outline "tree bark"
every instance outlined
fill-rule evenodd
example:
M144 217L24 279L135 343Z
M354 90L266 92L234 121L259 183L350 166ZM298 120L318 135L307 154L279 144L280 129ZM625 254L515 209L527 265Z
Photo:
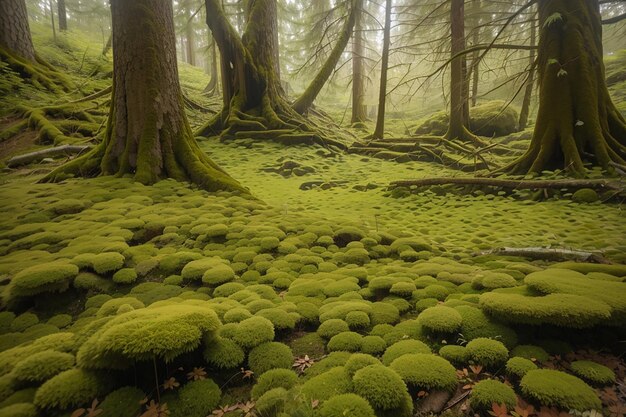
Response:
M347 45L352 34L356 18L357 3L359 3L363 0L352 0L348 17L345 23L338 40L330 54L320 70L301 96L297 98L292 107L300 114L306 113L312 105L315 99L333 72Z
M610 172L614 170L612 163L623 165L626 161L626 122L611 100L606 86L603 60L601 19L598 0L539 0L539 20L541 27L538 55L538 74L540 89L540 101L536 124L529 150L505 170L517 173L538 173L546 169L567 169L572 175L585 176L584 159Z
M213 37L211 36L210 42L211 44L211 51L210 74L210 78L209 82L205 88L203 92L210 96L215 95L218 89L218 61L217 46Z
M59 30L61 31L65 31L68 29L67 22L67 14L66 9L65 0L57 0L58 16L58 20Z
M477 103L478 92L479 76L479 51L475 50L472 54L471 64L472 84L471 107L475 107ZM480 40L480 27L481 19L477 16L475 19L474 24L472 42L472 46L478 45ZM472 5L475 13L481 9L480 0L474 0Z
M28 22L27 10L25 0L2 0L0 3L0 46L4 49L8 50L8 52L33 62L35 61L35 53Z
M528 78L526 82L525 89L519 120L519 129L524 130L528 123L531 102L534 85L535 61L536 58L535 49L531 49L529 55L529 67ZM532 47L536 46L536 26L534 22L531 22L530 45Z
M353 37L352 60L352 68L353 72L352 81L352 110L351 123L363 123L367 119L364 101L365 90L364 85L363 60L365 52L363 34L362 20L363 18L363 6L361 1L358 1L355 13L355 24Z
M186 62L194 66L196 65L195 54L195 34L193 26L193 18L192 14L191 5L189 1L185 7L186 15L187 19L185 28L186 46Z
M131 175L141 183L152 184L164 178L172 178L182 181L190 181L208 190L233 189L244 190L240 185L208 158L198 147L184 112L183 101L178 75L172 4L171 0L111 0L113 35L114 75L111 107L104 141L90 153L55 170L43 180L60 180L69 174L94 175Z
M385 19L383 41L383 46L381 68L378 110L376 126L372 138L377 139L382 139L384 136L384 123L386 103L387 85L387 78L389 55L390 39L391 17L392 0L386 0L385 13Z

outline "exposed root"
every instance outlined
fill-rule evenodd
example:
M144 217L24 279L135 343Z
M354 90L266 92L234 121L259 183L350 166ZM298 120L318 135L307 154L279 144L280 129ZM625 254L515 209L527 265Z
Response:
M46 158L49 158L61 156L68 156L82 153L92 148L92 146L88 145L78 146L65 145L49 148L13 157L7 161L7 166L10 168L14 168L20 166L27 165L34 162L38 162Z
M37 88L44 89L57 93L64 91L67 92L71 91L74 87L71 80L42 59L36 55L36 62L32 62L22 57L16 55L3 48L0 48L0 59L8 64L11 69L19 74L24 80Z

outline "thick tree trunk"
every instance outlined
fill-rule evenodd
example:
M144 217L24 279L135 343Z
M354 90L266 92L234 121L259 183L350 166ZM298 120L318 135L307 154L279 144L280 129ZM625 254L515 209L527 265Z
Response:
M585 174L584 159L608 171L613 171L612 163L626 164L626 122L612 102L606 86L603 60L601 19L597 0L539 0L539 20L541 27L538 56L538 72L540 91L540 104L530 149L507 169L517 173L538 173L546 169L565 168L573 174L581 176Z
M61 31L65 31L68 29L67 22L67 14L66 9L65 0L57 0L58 16L58 20L59 30Z
M27 10L25 0L2 0L0 3L0 46L8 52L33 62L35 61L35 54L28 22Z
M379 95L378 110L376 126L371 138L376 139L382 139L384 136L384 123L386 103L387 87L387 78L389 55L390 39L391 17L392 0L386 0L385 13L385 19L383 41L383 46L381 68Z
M535 49L531 49L529 55L529 68L522 105L519 118L519 129L523 130L527 127L530 111L530 107L532 98L532 94L534 86L535 60L536 56ZM532 46L536 46L536 26L534 22L531 22L530 45Z
M355 13L355 25L353 37L352 60L352 68L353 72L352 81L352 110L351 123L363 123L367 119L364 101L365 92L363 63L365 50L364 45L362 21L363 15L362 1L358 1Z
M309 110L317 96L331 75L340 59L347 45L352 34L356 18L357 3L359 3L363 0L352 0L351 3L348 17L345 23L338 40L330 54L320 70L304 92L293 104L293 108L300 114L304 114Z
M165 178L191 181L208 190L229 189L243 189L240 185L210 160L197 146L185 114L178 76L172 5L171 0L111 0L113 34L114 76L110 115L103 143L84 157L75 160L51 173L46 180L60 179L69 174L96 175L124 175L129 174L142 183L151 184Z

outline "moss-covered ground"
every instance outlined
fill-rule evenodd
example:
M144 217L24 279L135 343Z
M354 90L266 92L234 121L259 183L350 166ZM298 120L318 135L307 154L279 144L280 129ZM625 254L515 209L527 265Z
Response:
M447 415L502 415L503 406L519 415L580 415L591 410L620 417L626 400L624 351L626 306L626 234L624 210L619 200L583 202L564 190L547 196L524 191L487 193L482 190L433 189L418 193L408 189L387 190L393 180L457 174L453 170L434 163L375 159L319 147L293 146L244 139L226 143L202 139L201 148L251 191L251 195L208 192L168 179L148 188L127 178L69 179L59 184L37 184L38 179L62 161L46 161L0 173L0 282L0 416L81 416L90 415L130 417L166 415L186 417L225 416L402 416L441 411L448 404ZM611 264L548 261L480 254L502 246L560 248L600 252ZM105 88L107 78L93 79L78 71L69 75L86 89L61 98L22 85L6 105L48 106ZM73 58L85 54L85 65L97 63L98 43L74 44L64 52L36 34L43 58L62 68L76 68ZM215 111L220 101L200 95L208 77L199 70L181 64L182 87L192 101ZM198 126L211 112L197 108L189 110L191 123ZM17 152L4 148L4 159Z

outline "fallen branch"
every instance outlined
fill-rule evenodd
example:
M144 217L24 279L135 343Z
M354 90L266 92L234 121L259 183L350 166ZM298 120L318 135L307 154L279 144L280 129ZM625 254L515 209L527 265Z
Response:
M37 162L50 157L67 156L81 153L92 148L91 145L64 145L60 146L44 149L29 153L12 157L12 158L7 161L7 166L10 168L29 164L33 162Z
M413 186L454 185L469 185L488 186L512 189L564 189L562 188L574 189L589 188L599 190L608 190L624 191L624 184L617 180L599 179L579 179L547 180L525 180L503 179L472 177L436 177L411 180L403 180L395 181L390 184L392 188L401 186L406 187Z
M474 256L487 255L494 255L509 256L529 258L535 260L562 261L572 260L584 262L590 262L606 264L610 263L607 259L603 257L602 253L597 251L592 252L588 251L572 249L556 248L530 247L520 248L503 247L480 252Z

